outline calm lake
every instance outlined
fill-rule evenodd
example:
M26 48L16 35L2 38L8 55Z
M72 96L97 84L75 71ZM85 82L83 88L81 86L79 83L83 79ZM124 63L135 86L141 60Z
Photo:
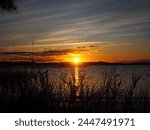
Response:
M85 67L74 66L76 67L51 67L51 66L46 68L47 69L50 74L51 78L54 78L58 80L64 79L68 82L72 81L72 79L75 83L75 85L79 85L81 81L83 81L84 80L86 84L91 85L96 83L100 83L103 79L105 77L103 77L105 72L108 72L109 75L112 71L113 70L115 70L115 73L119 75L122 80L122 84L126 84L131 81L130 80L133 74L143 75L142 76L142 77L138 84L139 85L145 86L149 86L150 84L150 65L119 65L115 66L109 65L89 65ZM44 69L42 70L45 70L45 67Z
M150 82L150 65L114 65L116 66L110 65L93 65L81 66L63 67L59 67L51 66L52 65L44 67L38 68L34 68L33 71L40 70L44 71L42 72L48 71L50 81L51 80L55 80L58 84L62 81L67 83L71 83L75 85L75 86L79 86L84 83L84 85L89 86L95 85L96 84L100 84L104 79L104 74L107 78L111 73L112 75L113 70L116 72L114 72L121 80L122 78L122 86L126 85L130 86L129 85L131 82L132 77L134 74L138 75L142 75L141 79L140 80L137 85L144 87L149 88ZM25 69L33 70L30 67L14 67L14 71L17 68L22 70ZM107 72L107 76L106 74Z

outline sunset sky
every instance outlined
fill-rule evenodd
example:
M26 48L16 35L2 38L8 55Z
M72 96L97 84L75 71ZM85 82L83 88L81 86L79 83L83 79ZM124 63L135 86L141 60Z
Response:
M0 13L0 61L15 61L17 58L17 61L29 61L33 58L32 53L36 61L43 62L68 62L72 61L76 58L83 62L96 61L104 61L108 62L141 60L150 59L150 0L16 0L17 8L18 6L17 12L10 13L8 12Z

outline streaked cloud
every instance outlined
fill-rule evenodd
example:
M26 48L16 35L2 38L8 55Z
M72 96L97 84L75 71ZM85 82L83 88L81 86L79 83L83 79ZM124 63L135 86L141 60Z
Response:
M11 52L13 51L9 52L0 52L1 55L15 55L13 54L17 55L21 55L25 56L32 55L38 55L42 56L49 55L66 55L70 53L74 53L78 52L82 51L80 52L87 51L87 49L85 50L86 49L82 50L81 49L79 50L75 49L77 50L73 49L66 49L64 50L52 50L40 52Z
M48 52L50 48L50 50L59 50L63 52L62 50L66 50L72 48L81 49L87 49L91 48L91 51L96 52L108 48L113 48L118 47L129 46L134 45L138 47L143 46L149 46L150 38L149 36L150 32L150 25L149 27L150 19L150 0L113 0L109 1L103 0L60 0L40 0L20 1L18 0L17 3L19 9L17 14L5 15L0 18L0 52L9 52L12 47L11 45L13 41L15 45L21 52L29 50L32 50L31 45L33 39L35 50L43 52ZM143 51L148 51L143 48Z

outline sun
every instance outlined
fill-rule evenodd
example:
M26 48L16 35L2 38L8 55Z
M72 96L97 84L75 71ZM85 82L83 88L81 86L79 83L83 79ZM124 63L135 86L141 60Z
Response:
M79 63L79 59L78 58L74 58L74 63L77 64Z

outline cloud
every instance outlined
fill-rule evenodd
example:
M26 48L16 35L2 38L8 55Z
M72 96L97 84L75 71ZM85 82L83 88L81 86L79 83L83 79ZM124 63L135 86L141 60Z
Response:
M150 19L150 4L149 0L113 0L109 1L103 0L83 0L79 1L75 0L31 0L29 1L18 1L18 7L20 7L17 14L7 15L3 16L0 21L0 51L8 52L2 55L10 55L15 53L9 51L13 50L5 47L7 46L11 46L12 41L15 41L15 46L20 46L19 52L16 52L15 55L22 56L26 56L33 55L32 52L28 52L27 50L31 50L31 41L34 40L35 41L35 45L39 50L33 53L38 56L57 55L66 55L70 53L75 53L87 51L101 48L110 47L117 47L121 46L130 45L129 43L149 45L150 39L149 35L150 33L150 25L149 27ZM71 48L69 50L66 48Z
M71 53L81 53L89 50L83 49L85 50L81 49L80 50L76 49L65 49L63 50L51 50L39 52L0 52L1 55L5 55L10 56L10 55L23 56L29 56L33 55L38 56L60 56L67 55Z
M73 0L68 1L53 1L43 0L45 1L37 0L32 0L29 2L19 2L17 3L23 7L20 13L16 15L4 17L1 21L0 28L1 32L0 44L6 43L8 44L12 40L18 41L18 44L24 44L28 42L28 39L33 39L40 43L50 43L48 44L57 43L65 43L63 42L69 43L70 41L74 42L79 41L97 40L104 41L108 40L111 41L127 41L127 37L125 40L124 36L129 37L128 40L134 40L138 41L139 37L135 36L146 37L141 34L149 33L148 29L149 27L150 18L149 14L150 10L148 7L149 5L147 0L142 1L138 0L128 1L122 0L121 2L117 0L112 0L111 2L107 2L103 0L99 1L100 0L88 1L90 0L77 2ZM21 39L24 42L20 42Z
M78 46L80 47L76 47L79 49L84 49L88 46Z
M88 47L93 48L98 46L91 45Z

